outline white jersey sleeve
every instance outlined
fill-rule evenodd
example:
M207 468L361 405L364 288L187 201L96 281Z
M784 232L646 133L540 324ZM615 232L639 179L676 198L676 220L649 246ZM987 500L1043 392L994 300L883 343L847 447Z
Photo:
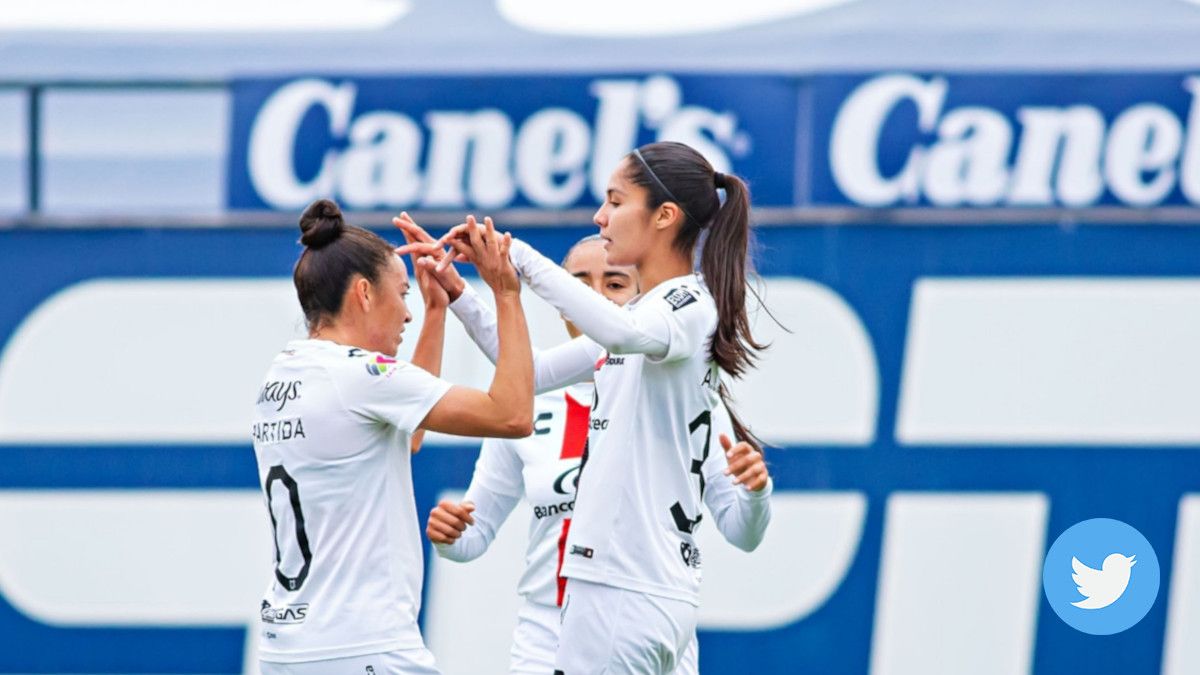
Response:
M761 542L771 518L770 502L769 498L773 488L771 480L763 490L755 492L733 482L733 477L725 474L728 463L719 441L702 468L706 484L703 500L723 538L731 544L747 552L754 550ZM712 432L714 441L724 433L734 440L733 426L727 410L723 404L719 404L712 411Z
M352 383L347 381L348 374L361 375L354 369L336 369L334 381L338 394L347 410L372 420L389 424L407 433L415 432L430 411L453 385L412 364L371 353L367 358L366 369L376 369L378 377L355 377Z
M630 312L580 283L562 268L520 240L514 239L510 251L510 258L521 276L535 293L557 309L586 335L612 354L644 354L654 359L668 359L674 354L687 350L688 343L676 347L671 344L672 338L679 338L685 329L677 330L670 326L672 317L657 311L645 311L645 305L658 303L640 303L637 310ZM691 328L702 331L701 339L708 336L705 325ZM696 301L697 295L688 300L685 304Z
M548 350L533 349L533 356L535 380L534 387L537 394L590 380L603 349L588 337L582 336ZM462 323L471 339L494 364L497 360L499 353L497 321L494 313L470 286L466 285L462 294L450 305L450 309Z
M467 527L460 538L450 545L435 543L435 549L440 557L459 562L464 562L476 559L487 550L502 525L520 500L524 491L521 459L507 441L489 438L484 441L465 499L474 503L474 524Z

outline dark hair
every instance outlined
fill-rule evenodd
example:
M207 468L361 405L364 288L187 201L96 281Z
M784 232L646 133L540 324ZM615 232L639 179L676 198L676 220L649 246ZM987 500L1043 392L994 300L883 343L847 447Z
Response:
M709 344L711 359L732 376L740 377L752 366L766 345L753 339L746 305L747 275L752 269L749 255L751 240L749 216L750 204L748 188L737 176L718 173L700 153L685 144L674 142L657 142L640 147L627 156L627 178L648 191L647 206L653 209L666 202L676 203L683 213L684 221L673 242L676 249L692 257L700 242L699 268L718 309L718 324ZM762 446L758 440L730 409L737 438ZM729 408L728 393L721 386L721 397ZM718 196L718 189L725 189L724 203Z
M560 266L565 266L573 253L580 247L586 244L596 242L603 242L603 237L599 234L592 234L584 237L575 242L568 250L560 262Z
M321 199L309 205L300 218L299 226L302 233L300 243L306 247L294 267L293 280L309 331L315 331L322 321L340 312L347 287L353 275L359 274L373 283L378 280L380 270L385 267L394 250L391 244L372 232L346 223L339 207L331 200Z

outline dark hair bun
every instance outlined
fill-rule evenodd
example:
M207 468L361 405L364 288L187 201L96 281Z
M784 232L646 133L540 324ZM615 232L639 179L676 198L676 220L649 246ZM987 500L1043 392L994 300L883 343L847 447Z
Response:
M300 218L299 225L302 232L300 242L310 249L317 250L337 239L345 229L345 222L341 211L337 204L328 199L320 199L309 205Z

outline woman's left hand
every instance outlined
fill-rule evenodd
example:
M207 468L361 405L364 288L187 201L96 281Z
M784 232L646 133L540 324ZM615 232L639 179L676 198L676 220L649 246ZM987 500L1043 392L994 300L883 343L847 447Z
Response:
M742 485L751 491L756 492L763 490L767 486L770 475L762 453L747 442L741 441L735 445L726 434L721 434L719 438L721 445L725 450L729 465L724 473L733 477L733 483Z

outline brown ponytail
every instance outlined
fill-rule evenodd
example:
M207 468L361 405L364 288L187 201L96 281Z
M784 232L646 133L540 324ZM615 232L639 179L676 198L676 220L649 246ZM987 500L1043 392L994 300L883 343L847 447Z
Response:
M671 200L680 207L685 219L673 243L677 249L694 257L697 245L701 246L699 268L717 307L718 323L709 345L710 357L723 370L737 379L754 366L759 354L767 345L757 342L752 335L746 304L747 278L752 269L749 254L751 244L749 191L745 183L736 176L718 173L700 153L683 143L659 142L642 146L627 157L628 179L647 190L649 209ZM761 448L761 443L735 415L723 384L720 389L721 397L729 411L738 440L745 440ZM725 191L724 204L718 197L718 188Z

